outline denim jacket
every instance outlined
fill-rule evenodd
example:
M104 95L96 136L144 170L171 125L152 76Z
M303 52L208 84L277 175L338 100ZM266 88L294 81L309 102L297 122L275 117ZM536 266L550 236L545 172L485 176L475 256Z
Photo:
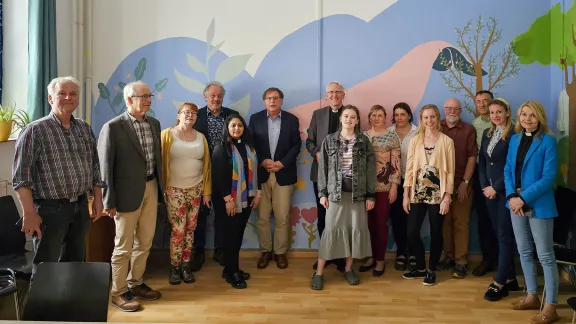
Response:
M353 202L358 202L368 200L375 200L376 184L375 157L371 142L365 134L356 133L356 141L353 147L352 180L352 194ZM342 148L340 144L340 131L327 135L322 143L321 150L318 173L318 186L319 198L323 197L327 197L329 201L333 201L337 202L341 201L342 177L342 172L340 172L340 161L343 155Z

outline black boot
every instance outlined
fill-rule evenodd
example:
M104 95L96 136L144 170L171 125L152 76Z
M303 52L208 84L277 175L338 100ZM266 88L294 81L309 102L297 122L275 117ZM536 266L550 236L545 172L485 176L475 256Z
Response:
M193 272L192 272L188 263L183 263L182 265L181 272L181 276L182 280L186 283L191 283L195 281L195 278Z
M202 267L205 260L205 255L204 250L197 249L193 252L192 259L190 262L190 267L191 271L195 272L199 271Z
M169 278L169 283L172 285L177 285L181 283L181 274L180 267L178 266L173 266L172 264Z

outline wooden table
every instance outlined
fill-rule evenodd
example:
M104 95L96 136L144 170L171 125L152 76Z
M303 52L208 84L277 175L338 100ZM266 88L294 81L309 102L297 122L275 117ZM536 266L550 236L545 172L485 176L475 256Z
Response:
M102 217L95 222L91 222L90 230L86 239L86 262L110 262L114 248L115 230L115 224L114 219L109 217L104 212ZM92 203L93 199L89 197L89 212L92 213Z

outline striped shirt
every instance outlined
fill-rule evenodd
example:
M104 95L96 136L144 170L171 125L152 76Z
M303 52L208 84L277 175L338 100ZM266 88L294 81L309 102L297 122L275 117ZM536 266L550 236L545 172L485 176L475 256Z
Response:
M353 158L353 148L356 141L356 137L352 138L353 139L348 140L342 137L340 137L342 152L340 167L340 171L342 172L343 177L352 179L353 174L352 170Z
M154 149L153 145L154 141L150 123L149 124L146 114L140 122L137 119L127 112L126 113L132 121L134 129L141 145L146 158L147 170L147 175L151 175L154 174L155 166L155 162Z
M95 186L104 188L105 184L101 179L96 140L91 127L85 121L71 117L69 129L64 128L57 116L52 113L29 124L20 134L16 143L12 180L14 190L24 187L32 189L34 199L70 199L85 194Z

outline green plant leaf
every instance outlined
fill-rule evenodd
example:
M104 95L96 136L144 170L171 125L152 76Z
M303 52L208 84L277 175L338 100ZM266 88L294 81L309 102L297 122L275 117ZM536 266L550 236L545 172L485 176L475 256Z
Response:
M122 103L123 101L123 95L122 93L118 93L114 98L112 104L115 107Z
M144 73L146 69L146 62L147 64L146 58L141 58L137 65L137 66L134 71L134 76L136 81L138 81L142 79L144 75Z
M155 91L160 91L164 89L166 87L168 80L169 79L165 78L159 81L155 84Z
M180 102L178 101L172 100L172 102L177 109L181 108L179 107L185 102Z
M250 94L247 94L241 99L229 105L229 108L236 110L240 113L241 116L245 118L248 113L250 109Z
M206 67L201 63L199 59L192 55L188 53L186 53L187 59L188 64L194 71L202 73L206 73Z
M122 90L123 90L126 85L126 83L121 81L117 83L119 84L118 85L121 91Z
M176 68L174 68L174 72L177 80L180 85L186 89L190 91L195 93L202 94L202 93L204 89L204 84L198 81L185 76L179 72Z
M245 68L252 54L247 54L243 55L238 55L229 57L219 64L216 73L215 80L220 82L224 84L231 80L240 74Z
M209 46L213 45L212 44L215 32L215 18L213 18L208 28L207 32L206 41L208 45Z
M105 84L101 83L98 83L98 87L100 95L101 98L105 99L109 99L110 95L110 93L108 89Z
M224 43L224 41L222 41L222 42L211 48L207 55L207 59L210 59L221 47Z

